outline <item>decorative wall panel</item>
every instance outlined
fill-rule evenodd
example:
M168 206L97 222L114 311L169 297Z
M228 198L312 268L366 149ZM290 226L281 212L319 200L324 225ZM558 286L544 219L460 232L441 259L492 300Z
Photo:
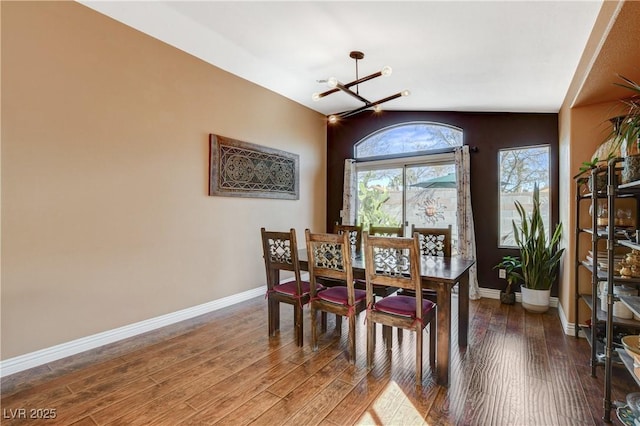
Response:
M218 135L210 134L210 184L209 195L224 196L292 199L299 200L299 155L229 138Z

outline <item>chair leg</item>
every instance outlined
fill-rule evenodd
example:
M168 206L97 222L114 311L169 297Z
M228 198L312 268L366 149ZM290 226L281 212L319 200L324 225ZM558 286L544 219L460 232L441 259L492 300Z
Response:
M389 352L392 348L392 339L393 341L392 334L392 327L387 325L383 325L383 332L382 330L383 336L383 340L386 344L386 348Z
M323 311L321 313L321 331L324 333L326 333L327 329L327 312Z
M296 345L302 347L303 345L303 310L301 306L296 304L294 307L294 324L296 339Z
M312 306L310 310L311 314L311 329L312 345L312 349L313 351L317 351L318 347L317 340L318 337L317 332L317 309Z
M351 363L355 363L356 353L356 346L355 342L356 338L355 332L356 320L356 316L357 315L353 314L348 317L349 327L348 335L349 345L349 360Z
M372 368L374 351L375 343L375 323L369 319L367 319L367 366L370 370Z
M435 371L436 357L436 338L437 334L435 324L435 316L431 321L429 325L429 357L431 369L433 371Z
M270 297L268 300L268 319L269 337L274 336L276 331L279 329L279 302L272 300Z
M338 335L341 335L342 321L342 316L337 314L336 313L336 317L335 324L336 322L335 330L337 331Z
M421 386L422 384L422 380L423 370L422 366L423 340L423 334L424 330L419 324L416 329L416 380L418 385Z

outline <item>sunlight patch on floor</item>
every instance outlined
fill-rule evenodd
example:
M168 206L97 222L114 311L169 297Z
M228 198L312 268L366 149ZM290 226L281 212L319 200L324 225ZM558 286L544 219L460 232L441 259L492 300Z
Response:
M395 381L391 381L355 424L360 425L396 425L400 424L423 425L428 425L413 405L410 399L404 393Z

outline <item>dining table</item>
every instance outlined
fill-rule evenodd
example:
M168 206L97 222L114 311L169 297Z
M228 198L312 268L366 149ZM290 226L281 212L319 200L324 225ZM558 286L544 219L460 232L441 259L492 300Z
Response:
M422 255L421 260L421 276L423 289L434 289L437 293L436 316L436 384L447 387L449 384L449 371L451 352L452 300L455 296L454 287L458 285L457 297L458 301L458 347L466 348L468 340L469 316L469 271L476 261L459 256L445 257L430 256ZM353 253L352 260L353 275L355 279L365 279L365 269L364 256ZM308 271L308 258L306 249L300 249L298 253L298 259L301 270Z

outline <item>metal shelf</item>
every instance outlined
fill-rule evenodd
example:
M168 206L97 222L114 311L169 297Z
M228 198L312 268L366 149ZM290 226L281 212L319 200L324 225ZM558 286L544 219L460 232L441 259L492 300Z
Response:
M614 236L616 239L616 244L620 241L628 241L627 236L625 233L628 229L620 227L614 231ZM598 227L595 232L596 232L598 238L603 239L608 239L608 231L606 227ZM591 228L578 228L579 231L582 232L593 235L595 231Z
M611 321L613 325L640 329L640 321L635 320L633 319L629 319L621 318L611 315L612 320ZM603 311L598 307L596 311L597 320L604 323L608 321L608 317L607 312Z
M613 275L613 279L615 283L620 284L640 285L640 277L629 277L617 275ZM597 269L597 275L598 281L608 281L608 272L601 269ZM593 274L594 272L594 268L592 264L585 260L584 260L579 263Z
M601 270L597 270L597 275L598 281L607 281L608 277L606 272ZM593 274L594 272L594 268L592 264L585 260L584 260L579 263L583 266Z
M626 353L625 349L617 348L616 350L623 364L626 368L637 384L640 387L640 378L635 374L634 361L632 357Z
M612 315L612 321L613 325L640 329L640 321L635 320L631 319L620 318ZM596 298L596 304L595 308L597 321L603 323L607 323L607 312L600 309L600 305L598 297ZM594 298L589 294L582 294L580 299L584 300L588 307L592 310L594 309Z
M638 190L640 190L640 180L635 180L637 181L634 181L623 184L618 185L617 189L621 191L624 190L634 190L633 194L637 194Z
M604 345L599 341L595 341L595 350L591 351L596 355L592 358L591 363L592 368L599 366L603 366L605 361L600 361L597 356L598 354L604 354ZM578 326L585 336L591 348L593 348L594 345L592 333L592 328L587 326Z
M628 240L619 240L617 241L619 245L630 248L636 250L640 250L640 244L638 244Z
M606 173L610 183L607 187L607 201L608 223L615 223L616 202L618 198L633 197L636 199L636 224L638 224L638 210L639 206L638 199L640 195L640 182L631 182L624 184L620 184L613 178L617 173L616 165L618 165L624 160L621 158L617 158L609 161ZM613 351L613 326L615 321L611 311L607 313L605 352L611 355L605 359L605 376L603 406L604 406L604 413L603 420L607 423L610 419L610 412L612 405L611 382L612 378L613 354L618 354L619 352ZM635 284L640 283L640 278L626 278L618 277L613 275L613 265L609 264L608 269L609 290L612 284L611 281L629 284ZM611 243L626 246L629 237L625 234L624 238L614 235L615 242L609 241L607 244L610 256L614 245ZM632 320L631 324L640 322ZM611 294L607 295L610 299Z
M635 287L640 287L640 278L624 277L615 274L614 265L609 263L609 257L616 253L616 247L625 247L640 251L640 244L629 241L628 228L616 227L598 227L596 217L590 216L591 228L577 228L574 244L575 254L574 263L575 273L574 284L576 305L581 298L591 310L591 327L581 327L591 346L591 356L592 376L595 376L596 366L604 365L604 392L603 401L604 411L603 420L609 423L612 405L611 398L611 389L612 365L623 362L640 387L640 380L633 372L633 360L622 350L613 350L614 342L614 326L632 329L640 329L640 321L623 319L613 316L612 307L606 312L600 309L600 300L596 297L600 282L609 282L608 291L614 284L623 284ZM623 158L616 158L609 161L607 166L601 166L591 170L591 181L596 182L605 175L608 184L601 191L580 194L582 184L577 184L575 224L585 223L581 220L579 203L583 200L591 200L591 210L595 212L597 206L602 205L601 200L606 198L607 216L607 223L615 224L615 207L618 199L636 197L636 224L640 227L640 180L621 185L616 177L620 174ZM590 263L585 260L579 260L580 233L591 234L591 251L596 255L603 245L598 243L603 239L608 240L606 246L607 256L598 256L595 262ZM591 272L591 294L580 294L579 270L581 266ZM620 300L609 293L608 302ZM576 309L576 324L579 324L579 309ZM606 333L602 343L602 335L596 340L597 333L602 333ZM600 268L606 263L606 270ZM631 360L630 367L625 361ZM609 354L608 358L602 355ZM576 338L578 331L576 327Z

